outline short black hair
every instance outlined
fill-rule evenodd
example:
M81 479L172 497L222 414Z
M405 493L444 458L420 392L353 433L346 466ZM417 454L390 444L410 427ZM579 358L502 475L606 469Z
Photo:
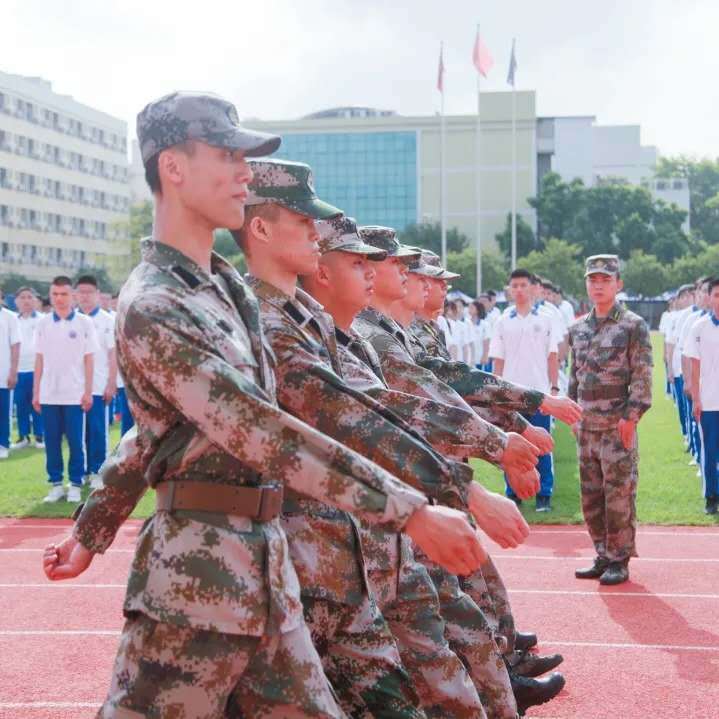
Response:
M159 175L159 153L156 153L145 162L145 178L150 190L152 194L161 194L161 187Z
M61 286L68 286L72 287L72 280L67 276L63 275L59 275L54 277L50 285Z
M91 285L97 288L98 286L97 280L94 276L90 275L82 275L77 279L75 283L75 287L81 284Z
M519 268L512 271L509 276L509 280L516 279L524 278L529 280L531 284L536 284L536 276L527 270L522 268Z
M483 321L486 317L486 311L483 304L477 299L471 303L475 308L477 312L478 318Z
M714 288L719 286L719 277L712 277L708 278L708 286L707 290L708 294L711 294L714 289Z
M30 292L34 297L38 297L37 293L32 287L28 286L20 286L15 292L15 297L19 296L22 292Z
M497 293L495 290L491 289L490 289L486 291L486 294L489 299L493 299L496 297Z

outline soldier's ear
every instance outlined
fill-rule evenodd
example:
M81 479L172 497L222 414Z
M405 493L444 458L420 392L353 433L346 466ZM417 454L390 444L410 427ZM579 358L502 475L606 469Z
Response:
M330 270L326 264L320 261L318 267L315 277L316 282L325 288L331 284Z
M270 223L266 222L264 218L260 215L255 215L250 220L248 228L247 237L266 244L271 240L271 232Z
M623 286L623 281L622 279L618 277L617 280L617 288L618 292L623 290L624 284Z
M181 185L185 175L185 170L182 158L182 153L175 152L174 148L170 148L161 152L158 158L158 174L164 187L166 184Z

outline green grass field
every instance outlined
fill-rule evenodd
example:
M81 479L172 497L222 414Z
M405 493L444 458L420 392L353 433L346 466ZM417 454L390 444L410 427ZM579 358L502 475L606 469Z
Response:
M702 525L717 524L718 520L704 514L700 480L696 475L696 466L688 467L689 455L685 453L678 426L674 405L664 394L664 376L660 356L660 339L656 334L653 338L655 352L654 405L640 423L640 472L638 502L638 517L643 523ZM67 503L43 504L42 500L47 490L43 450L26 449L11 453L10 459L0 461L0 516L33 517L69 517L74 507ZM555 490L552 513L536 514L533 501L524 503L523 512L531 523L582 523L579 501L579 482L574 438L566 426L558 425L555 431ZM502 475L488 464L476 463L481 481L493 490L503 491ZM149 492L138 506L133 516L145 517L152 511L153 499ZM116 425L111 435L113 446L119 439L119 431Z

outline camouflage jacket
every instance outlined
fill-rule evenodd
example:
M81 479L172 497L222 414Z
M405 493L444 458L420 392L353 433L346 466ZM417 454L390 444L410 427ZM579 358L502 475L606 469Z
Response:
M457 392L434 373L416 362L408 335L399 324L372 308L368 308L357 317L352 327L355 332L369 342L379 357L383 375L390 387L409 394L428 398L466 410L470 407ZM474 455L495 464L499 464L507 439L503 431L478 417L478 421L485 438Z
M441 330L434 323L417 317L410 326L408 334L414 338L412 346L414 355L418 363L434 372L457 391L483 418L507 431L524 432L530 424L520 413L531 415L537 411L544 398L541 392L537 392L499 378L493 374L473 368L463 362L451 360L443 340Z
M333 320L312 297L298 288L294 299L267 283L254 278L248 279L259 300L264 331L277 359L276 372L279 402L281 406L315 427L362 454L429 496L441 502L466 508L468 487L473 480L472 471L465 465L449 461L436 452L407 424L371 397L350 387L344 380L336 344ZM361 600L361 574L357 570L359 553L355 540L354 525L349 515L331 508L316 500L294 495L285 504L285 527L288 533L291 554L300 579L302 593L309 596L320 596L342 604ZM384 526L382 531L397 531Z
M91 495L76 523L74 534L84 546L95 552L105 551L147 487L162 481L188 479L207 482L210 493L213 483L248 485L276 482L352 512L372 522L384 522L398 530L426 499L400 483L386 471L276 407L272 357L262 334L257 300L231 265L213 254L211 271L224 279L220 284L181 252L161 243L146 243L141 264L133 270L120 295L116 332L119 362L137 429L102 468L104 487ZM243 517L201 512L158 512L142 527L129 579L124 610L141 612L156 620L231 633L252 635L290 631L302 622L299 588L279 519L262 523Z
M572 357L568 396L579 403L583 409L582 427L588 429L603 429L614 427L621 418L638 421L651 405L652 370L653 360L649 331L645 321L639 316L617 303L606 318L597 318L594 309L582 320L570 326L569 341Z

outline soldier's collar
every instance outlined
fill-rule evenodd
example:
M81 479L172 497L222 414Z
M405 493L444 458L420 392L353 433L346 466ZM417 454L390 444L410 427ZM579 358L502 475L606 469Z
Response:
M141 251L143 260L153 264L172 274L185 284L189 289L196 290L213 285L207 272L189 257L175 248L150 238L144 238L141 243ZM211 266L217 266L218 262L227 264L220 256L213 252L211 259Z
M352 336L344 331L342 329L335 325L335 335L337 340L339 344L345 347L349 347L349 345L355 340Z
M616 322L620 320L625 311L623 306L616 301L606 317L601 319L610 319ZM592 324L596 324L599 320L596 315L596 308L592 306L588 319Z

